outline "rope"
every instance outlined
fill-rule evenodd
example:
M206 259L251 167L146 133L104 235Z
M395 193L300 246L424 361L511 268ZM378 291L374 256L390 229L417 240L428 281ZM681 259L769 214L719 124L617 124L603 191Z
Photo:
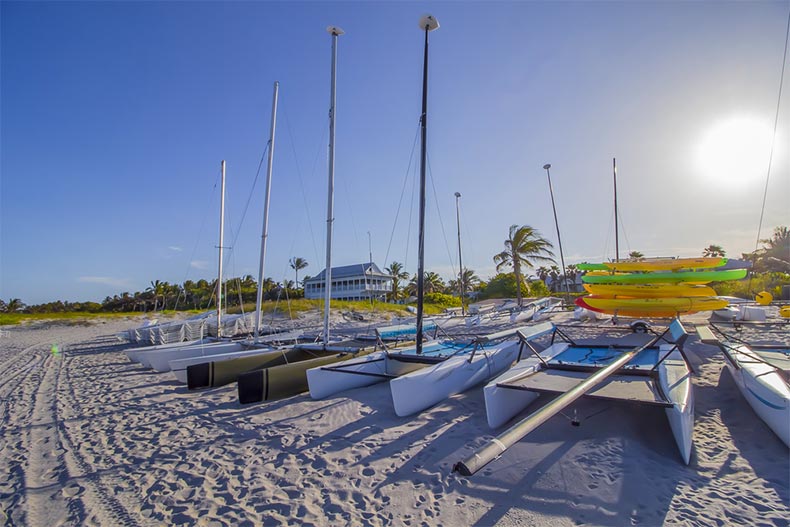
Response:
M398 221L405 192L408 182L418 138L419 136L420 128L418 124L413 143L413 144L408 163L407 168L404 174L402 189L390 237L385 256L384 264L387 265L389 255ZM408 243L407 245L407 259L408 257ZM412 209L413 207L413 199L412 201ZM410 214L410 222L411 220L411 212ZM413 190L412 192L412 198L413 196ZM409 225L409 231L410 229L410 223Z
M766 180L762 205L755 248L757 252L760 241L760 234L763 221L769 183L772 162L780 109L780 105L782 93L785 68L787 56L788 42L788 38L790 35L790 11L788 17L781 72L780 78L779 91L777 99L774 128L771 144ZM751 290L751 283L749 288Z
M434 199L436 205L438 217L448 256L454 276L458 276L455 270L455 262L449 247L449 243L446 234L438 201L438 194L436 190L435 183L432 173L430 159L428 156L428 171L433 191Z
M307 202L305 189L296 151L290 124L287 113L283 113L283 117L290 141L294 157L294 161L296 166L297 177L302 195L306 215L308 219L308 227L314 251L315 261L320 261L318 254L315 237L310 219L310 208ZM321 150L320 146L314 159L311 175L315 173L317 163ZM323 144L327 134L326 126L325 130L320 143Z
M182 284L184 283L189 275L190 269L190 265L194 258L205 226L208 215L206 212L203 217L198 233L198 235L187 263L187 269L182 280ZM209 201L206 210L210 210L213 199L221 174L221 170L217 170L214 183L212 190L209 194ZM180 293L176 300L176 306L173 310L177 309L178 301L181 295ZM186 292L184 289L184 295L186 300Z

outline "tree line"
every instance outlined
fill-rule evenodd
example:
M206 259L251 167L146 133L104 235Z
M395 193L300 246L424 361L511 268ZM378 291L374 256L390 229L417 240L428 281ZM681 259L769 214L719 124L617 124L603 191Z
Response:
M504 250L492 257L498 274L487 281L483 280L471 269L465 268L446 283L437 273L429 271L424 274L425 292L437 303L451 305L450 297L460 298L462 289L469 298L516 298L519 304L525 296L540 297L561 290L560 283L563 272L554 260L553 245L535 229L527 225L512 225L503 244ZM212 281L201 279L196 281L188 280L180 285L158 280L150 282L150 286L141 292L125 292L107 297L101 302L80 302L58 301L28 306L20 299L0 300L0 312L50 313L55 312L143 312L165 310L204 310L216 305L216 279ZM752 262L752 272L772 275L765 283L772 287L790 283L790 228L783 226L775 228L770 238L760 240L762 247L750 253L742 253L741 259ZM295 257L288 261L295 273L294 279L277 282L269 278L264 279L262 298L269 301L297 298L304 296L303 284L311 276L305 276L299 281L299 271L309 267L305 258ZM230 307L253 303L257 300L257 281L250 275L223 280L223 302ZM396 302L406 301L416 296L417 276L409 274L402 263L393 261L384 271L392 277L392 288L386 300ZM720 246L712 244L702 250L702 256L725 257L727 252ZM569 283L574 283L581 273L575 265L567 265L564 273ZM640 251L631 251L628 256L634 259L645 257Z

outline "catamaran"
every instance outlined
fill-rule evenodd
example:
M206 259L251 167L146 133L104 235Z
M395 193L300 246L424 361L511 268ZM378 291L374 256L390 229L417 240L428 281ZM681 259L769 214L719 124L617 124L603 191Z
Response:
M313 367L338 362L350 356L360 356L374 351L378 346L370 346L369 342L362 344L344 339L332 341L329 322L332 281L331 275L334 191L334 163L336 108L336 76L337 38L345 32L336 26L329 26L326 31L332 36L332 58L330 104L326 248L325 290L324 305L324 324L321 344L295 346L286 353L274 352L266 356L271 358L262 364L258 363L250 372L250 362L258 359L244 358L210 364L208 368L190 365L187 369L188 385L195 388L199 384L238 381L239 401L244 404L281 398L301 393L307 390L306 370Z
M549 325L503 331L472 339L435 339L424 342L423 304L424 300L424 249L427 113L428 33L440 27L437 21L432 15L425 15L418 24L425 36L423 60L423 86L422 109L420 122L422 139L420 181L416 340L415 345L398 350L383 350L329 365L321 365L306 372L311 396L318 400L346 390L389 381L396 415L402 416L414 414L447 398L484 382L509 367L518 356L520 345L514 338L520 334L522 342L538 337L550 329Z
M190 364L198 364L215 360L220 356L225 360L235 357L243 357L272 351L274 347L265 343L260 340L262 315L262 287L258 287L254 317L254 338L245 340L222 340L221 306L222 300L221 289L218 285L217 294L217 339L205 339L186 345L169 347L136 353L136 357L145 365L149 366L159 372L172 371L174 362L182 373L177 374L177 378L186 380L186 366L183 361L188 360ZM275 139L277 106L279 89L279 83L275 81L273 91L272 112L268 153L267 173L265 189L263 224L262 230L258 284L263 284L264 269L268 232L268 221ZM220 232L218 278L218 284L222 284L222 274L224 219L225 164L223 160L222 171L222 195L220 213ZM288 340L281 337L275 337L272 342Z
M711 325L716 334L708 327L699 327L698 331L704 343L718 346L724 355L725 363L739 390L754 411L785 444L790 448L790 344L765 344L749 343L737 337L727 334L715 325ZM784 327L787 336L786 323L780 323L776 327Z
M600 399L663 407L683 461L688 464L691 456L694 415L694 401L691 379L691 369L683 351L683 345L688 335L679 320L675 319L665 331L652 337L647 333L634 333L630 342L614 340L591 342L575 341L556 325L551 346L540 352L530 346L531 353L516 363L512 368L489 383L484 389L486 411L489 427L501 427L543 394L560 395L551 402L510 427L468 458L456 464L454 470L466 476L472 475L526 435L582 396ZM640 339L636 345L633 339Z

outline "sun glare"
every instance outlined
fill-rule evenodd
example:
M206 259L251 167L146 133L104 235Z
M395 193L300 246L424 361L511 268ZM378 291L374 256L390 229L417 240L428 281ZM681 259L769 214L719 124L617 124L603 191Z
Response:
M747 186L765 177L773 132L769 123L753 117L739 116L717 122L706 131L697 149L697 168L709 180L731 187Z

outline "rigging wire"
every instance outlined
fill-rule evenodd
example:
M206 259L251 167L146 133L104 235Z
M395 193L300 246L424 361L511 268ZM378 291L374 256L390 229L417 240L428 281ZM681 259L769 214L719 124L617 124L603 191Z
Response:
M287 113L283 111L283 117L290 141L295 161L297 177L303 200L307 221L314 252L315 260L320 262L318 254L316 241L312 226L312 222L310 216L310 208L308 204L303 180L294 142L293 135ZM317 163L321 150L320 146L314 159L311 175L315 173ZM324 127L325 129L320 145L325 142L328 127Z
M419 135L420 129L418 125L416 130L412 148L407 167L404 176L401 193L389 241L385 255L384 265L386 265L388 260L394 236L398 221L405 192L409 178L415 151Z
M182 284L186 282L193 261L205 227L208 215L206 212L203 216L199 229L197 237L188 261L187 268L182 281ZM221 170L217 170L213 187L209 195L209 199L208 204L205 210L210 210L214 200L214 196L221 176ZM180 294L176 301L176 309L180 298ZM184 289L184 296L186 301L186 292Z
M788 42L788 38L790 35L790 11L788 17L782 64L775 116L774 129L771 144L765 185L760 217L758 227L757 238L755 246L755 253L758 249L760 240L760 234L763 222L772 163L779 116L782 93L785 68L787 58Z
M455 269L455 262L452 255L452 252L449 247L449 243L446 234L445 228L443 223L441 211L439 207L438 196L436 189L431 167L430 159L428 156L428 171L434 196L434 200L436 205L438 217L448 256L453 273L456 274Z

